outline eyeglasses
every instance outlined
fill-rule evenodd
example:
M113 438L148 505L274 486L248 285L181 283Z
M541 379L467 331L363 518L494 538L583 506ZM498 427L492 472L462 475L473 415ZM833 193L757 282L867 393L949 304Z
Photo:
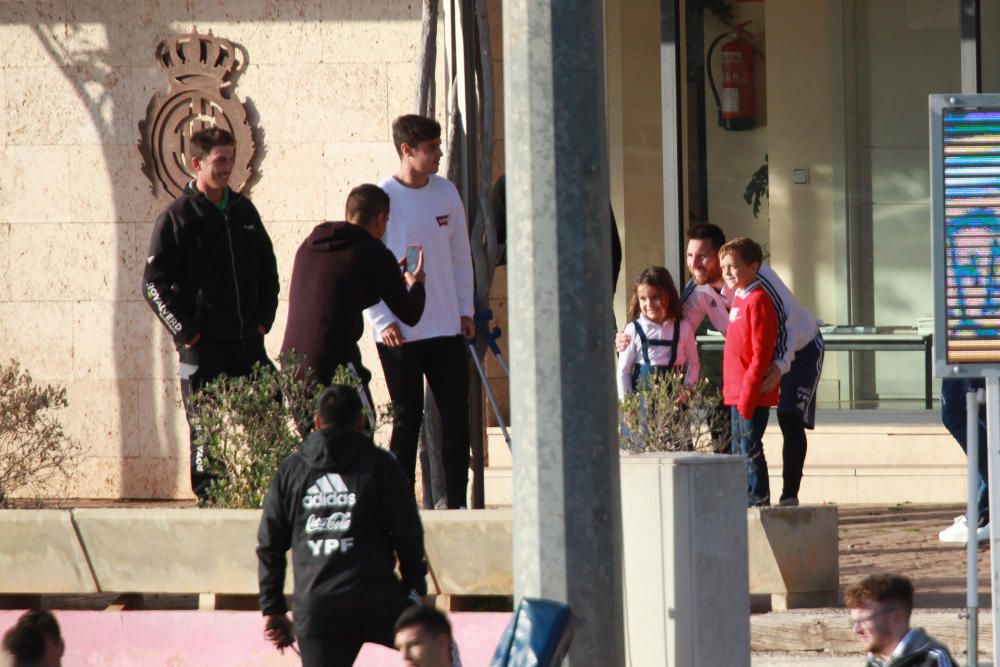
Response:
M888 607L872 613L866 616L854 618L848 618L849 627L853 628L854 626L864 624L869 622L881 615L898 610L894 607Z

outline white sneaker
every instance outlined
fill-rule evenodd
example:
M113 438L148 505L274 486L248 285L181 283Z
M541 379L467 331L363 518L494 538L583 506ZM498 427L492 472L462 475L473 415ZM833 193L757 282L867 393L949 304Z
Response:
M954 519L953 524L947 528L939 532L939 540L948 543L953 543L966 544L968 539L968 527L967 520L965 515L960 515ZM990 536L990 528L988 523L987 525L977 528L976 533L977 541L989 540Z

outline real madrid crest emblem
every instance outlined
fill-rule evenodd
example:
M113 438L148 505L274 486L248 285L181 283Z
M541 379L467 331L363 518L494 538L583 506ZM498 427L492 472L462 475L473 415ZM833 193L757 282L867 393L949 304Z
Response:
M246 68L248 61L246 49L223 38L201 34L195 29L190 33L160 42L156 50L156 60L170 78L170 89L165 95L157 93L150 99L145 120L139 122L140 138L139 149L143 159L143 173L150 179L154 194L169 201L180 195L184 187L194 176L188 153L189 138L201 129L217 126L232 133L236 141L235 165L230 180L231 187L238 192L246 187L252 173L250 164L256 149L244 106L231 91L235 81Z

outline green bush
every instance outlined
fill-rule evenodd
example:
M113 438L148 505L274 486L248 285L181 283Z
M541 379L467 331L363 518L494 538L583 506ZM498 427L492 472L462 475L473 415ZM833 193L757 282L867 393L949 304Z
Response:
M83 453L81 446L66 435L54 412L67 406L66 389L49 385L40 386L35 383L28 372L22 370L16 360L0 366L0 507L10 507L13 495L38 498L47 483L57 476L67 480L80 463Z
M691 386L684 387L682 374L668 373L639 383L640 387L619 403L622 426L620 445L622 449L633 453L675 451L690 451L724 453L730 450L729 422L726 413L716 410L721 398L719 392L704 377Z
M299 448L304 433L311 427L316 400L325 387L313 384L310 369L300 373L300 360L288 354L279 358L279 367L255 365L250 375L243 377L222 376L205 386L193 399L201 435L205 439L208 453L208 469L215 477L209 488L209 499L205 505L230 508L261 508L273 476L282 460ZM356 384L347 368L339 367L333 379L334 384ZM388 408L384 406L375 426L386 420Z

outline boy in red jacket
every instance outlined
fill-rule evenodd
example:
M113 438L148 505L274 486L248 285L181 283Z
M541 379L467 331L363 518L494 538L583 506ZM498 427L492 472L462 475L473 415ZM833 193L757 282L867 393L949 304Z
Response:
M778 334L777 316L773 303L759 282L757 274L762 261L762 247L749 238L739 237L720 247L719 255L724 281L735 293L730 309L724 349L723 386L723 401L732 409L732 453L748 457L748 506L770 506L769 480L762 440L769 418L769 407L777 405L779 386L766 393L761 393L761 384L773 358Z

